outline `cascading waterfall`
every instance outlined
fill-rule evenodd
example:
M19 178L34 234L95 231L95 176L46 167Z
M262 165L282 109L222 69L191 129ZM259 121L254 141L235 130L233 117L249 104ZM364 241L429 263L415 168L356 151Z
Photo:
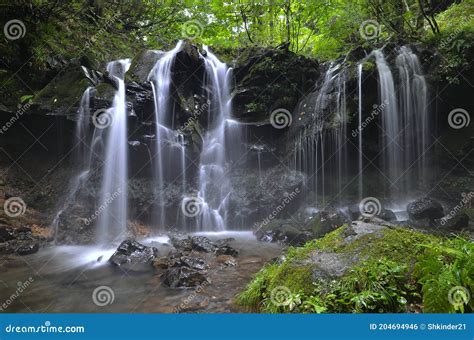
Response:
M227 200L231 190L231 186L226 169L229 153L235 156L239 153L240 143L240 125L231 119L231 98L230 89L231 69L224 63L220 62L205 46L206 56L204 57L207 82L212 90L209 109L209 117L213 118L203 142L203 149L200 157L199 176L199 191L198 196L201 206L201 213L197 219L197 230L226 230L226 222ZM226 144L226 139L233 141ZM215 117L210 117L212 112Z
M358 121L359 125L358 146L358 164L359 168L358 177L358 189L359 199L363 199L363 153L362 120L362 82L363 66L361 62L358 66Z
M326 194L328 191L326 179L326 169L333 165L338 174L338 180L336 186L340 192L343 188L342 184L345 174L343 174L344 164L346 160L346 126L347 118L346 105L345 72L340 70L341 64L331 64L326 73L322 84L316 97L313 113L313 122L311 127L306 131L300 132L295 141L295 151L296 149L294 169L299 169L306 173L310 176L308 185L320 199L322 205L326 204ZM336 118L337 126L329 132L325 127L328 122L329 114L333 113L329 110L331 102L334 102L337 114ZM330 143L325 143L328 137ZM335 97L332 91L336 92Z
M151 82L154 97L155 111L155 128L156 152L154 165L155 169L154 179L158 188L158 200L162 203L164 200L164 166L165 158L163 144L164 141L179 138L182 142L182 138L176 136L175 132L166 126L169 122L172 114L170 100L171 71L176 55L181 49L183 42L179 41L175 47L170 51L163 53L151 71L148 78ZM166 225L166 214L164 204L160 204L159 227L163 229ZM185 147L181 144L181 150L182 173L184 175L186 167L185 160ZM183 194L186 186L185 178L183 178Z
M59 226L61 215L68 206L73 203L79 190L88 179L91 171L90 152L87 151L88 146L87 139L89 135L90 123L90 96L93 89L92 87L88 87L84 92L81 98L80 105L77 113L77 117L74 142L75 151L75 160L79 166L79 171L73 178L70 183L66 196L63 200L61 207L56 214L52 222L52 226L55 231L55 239L57 239Z
M422 73L421 67L418 57L406 46L402 46L395 61L398 71L399 87L398 97L395 91L395 84L392 72L386 61L382 51L378 50L373 52L376 62L379 78L379 96L382 112L384 159L384 169L391 184L390 192L393 198L395 193L407 192L411 189L418 187L417 179L422 183L426 176L426 154L430 138L430 126L427 107L427 98L428 92L426 82ZM414 169L415 173L410 172Z
M181 169L181 189L183 200L196 195L201 205L200 213L193 222L199 231L218 231L228 229L227 220L228 202L232 187L228 172L231 167L239 164L243 149L243 125L232 119L231 90L232 71L205 47L204 62L204 88L207 94L208 119L200 157L197 194L189 193L188 184L194 184L193 179L186 176L186 136L180 131L174 131L171 95L172 70L176 55L183 48L180 41L174 49L161 55L149 75L154 95L155 113L156 150L153 160L155 181L159 194L158 198L163 203L166 179L165 170L170 168L170 147L180 149L175 162ZM412 187L425 177L426 161L425 155L430 141L430 128L427 106L428 91L418 57L407 47L401 47L395 60L396 74L392 72L381 50L376 50L368 57L374 57L378 73L379 95L382 128L379 133L384 148L382 169L393 186L389 189L391 198L395 198L395 194ZM113 121L107 129L95 129L90 144L86 140L91 136L90 105L91 87L84 92L78 113L76 126L77 160L80 165L78 173L71 181L68 194L52 225L57 229L61 214L76 197L80 189L90 177L92 164L96 162L94 155L100 147L104 156L98 214L98 241L102 243L123 236L127 228L127 205L128 157L127 112L124 78L131 62L127 59L108 63L107 70L110 78L116 82L117 89L112 106L106 113ZM340 64L332 63L327 70L312 105L312 123L294 139L295 154L292 166L309 174L307 186L316 197L318 205L325 206L329 194L332 200L339 198L348 185L349 163L347 140L347 127L349 123L347 104L347 70ZM358 154L353 156L358 161L357 190L359 197L363 196L363 137L363 68L360 62L357 67L358 103L356 117L358 124ZM166 227L165 203L160 205L160 227ZM417 176L410 175L402 187L399 180L410 168ZM261 149L257 148L258 176L261 181ZM180 222L189 222L186 215Z
M127 114L126 97L124 77L130 66L130 59L126 59L110 62L107 66L107 70L110 77L116 82L117 90L113 102L113 106L108 110L111 120L111 124L107 129L102 181L99 205L98 210L104 210L99 214L98 227L99 232L98 239L100 243L124 237L127 229L127 208L128 158Z
M428 93L426 81L424 77L418 57L413 53L409 47L402 46L396 59L396 65L398 69L400 84L399 98L400 102L400 116L403 128L402 136L404 147L404 154L403 169L413 168L416 172L415 177L416 175L422 184L426 178L426 152L428 148L430 140L430 122L428 116L428 102L427 97ZM417 184L407 182L407 188Z
M401 166L404 151L402 148L400 134L402 126L401 126L398 113L397 96L396 96L394 79L390 68L381 50L376 50L372 52L375 57L376 65L378 70L379 82L379 98L381 105L382 135L382 139L384 171L389 181L390 186L389 190L392 194L401 191L397 183L402 173Z

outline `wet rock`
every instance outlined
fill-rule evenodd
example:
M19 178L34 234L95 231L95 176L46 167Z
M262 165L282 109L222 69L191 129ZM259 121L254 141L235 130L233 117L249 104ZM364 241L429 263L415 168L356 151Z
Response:
M188 267L182 266L184 267L173 267L168 269L164 274L164 284L172 288L187 288L196 287L209 280L202 273L194 269Z
M257 240L265 242L278 242L289 245L296 246L301 246L309 240L313 238L310 232L304 231L299 230L293 227L294 222L291 220L280 220L276 219L271 221L267 224L260 226L254 233L257 239Z
M127 75L131 78L137 81L142 83L146 82L150 73L157 61L164 52L154 51L150 50L146 50L139 54L133 59L131 64L130 69Z
M386 209L382 209L380 213L377 216L386 221L396 221L397 219L395 214L392 210Z
M34 237L45 240L52 240L54 237L54 232L53 228L48 228L42 227L35 225L33 225L31 229L31 232Z
M407 207L407 211L410 218L415 220L426 219L433 220L441 218L444 216L443 208L440 203L428 197L424 197L408 204Z
M348 207L343 210L347 217L352 221L356 220L361 217L360 206L355 204ZM393 211L388 209L382 208L378 215L376 216L386 221L394 221L396 220L396 216L394 212Z
M219 247L215 252L217 256L221 255L225 255L238 256L239 252L235 249L227 245L222 245L224 246Z
M15 239L16 236L15 235L13 228L10 228L6 226L0 226L0 242L6 242Z
M179 258L179 262L175 262L174 266L184 266L197 270L204 270L209 268L209 267L206 262L202 259L197 257L189 256L181 256L183 257Z
M361 215L360 209L358 205L355 204L348 207L347 208L347 212L351 220L357 220Z
M140 264L151 265L156 257L158 256L158 252L157 248L145 246L133 240L124 240L119 246L115 252L108 261L117 266L122 266L127 265L128 268L133 269L135 265Z
M216 257L216 262L220 264L222 264L226 266L238 266L234 257L230 255L220 255Z
M461 229L468 228L469 224L469 216L465 213L459 213L452 216L448 215L440 219L435 220L435 225L444 227L450 229Z
M169 258L167 257L160 257L162 258L158 258L153 261L153 265L155 268L162 269L168 269L166 268L170 267Z
M185 239L178 239L173 237L170 239L171 243L174 247L180 251L190 251L194 250L199 252L203 252L212 253L216 251L217 247L209 238L202 236L190 236Z
M310 224L312 232L315 237L322 237L327 233L332 231L341 226L347 221L343 215L338 212L325 211L321 211L311 220Z
M240 189L232 191L229 197L229 203L228 218L230 223L234 225L241 225L242 221L256 221L256 226L260 224L268 223L269 219L274 218L274 213L278 207L278 218L283 219L288 218L294 214L300 207L304 195L301 195L306 177L305 174L299 171L288 171L286 167L277 166L273 168L262 170L261 176L256 172L246 170L233 172L230 179L234 188Z
M192 237L192 241L193 247L192 245L193 250L207 252L207 253L211 253L215 251L216 249L216 245L210 241L211 240L206 237L202 236L194 236Z
M31 240L33 241L23 241L19 243L17 248L15 249L15 253L22 256L27 255L29 255L35 253L39 250L39 243L36 241Z

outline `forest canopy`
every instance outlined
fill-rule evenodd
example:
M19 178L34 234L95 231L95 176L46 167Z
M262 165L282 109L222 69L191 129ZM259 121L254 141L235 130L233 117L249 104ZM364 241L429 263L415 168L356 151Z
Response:
M472 32L473 1L433 0L301 0L262 0L258 1L242 0L223 1L213 0L174 1L170 0L140 1L95 0L83 1L20 1L6 1L1 5L4 20L21 17L28 35L22 42L36 59L42 60L53 54L77 56L77 49L85 48L80 42L85 42L97 56L106 58L117 50L132 51L138 46L153 49L169 48L179 39L189 39L199 43L211 45L215 48L232 49L254 46L274 47L283 44L294 52L325 59L333 58L345 54L357 45L380 45L390 40L403 41L425 41L449 36L455 30ZM2 41L2 50L9 47L7 41Z

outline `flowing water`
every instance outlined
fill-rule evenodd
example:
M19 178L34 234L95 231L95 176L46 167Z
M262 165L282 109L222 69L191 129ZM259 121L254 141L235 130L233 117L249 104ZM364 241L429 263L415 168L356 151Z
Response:
M165 184L164 177L164 171L166 166L165 147L164 145L166 141L174 140L176 136L175 132L169 128L170 123L172 120L172 113L170 99L170 88L172 80L172 68L176 55L181 49L183 41L179 41L175 47L169 52L163 53L151 71L149 77L152 85L155 105L155 128L156 152L154 165L155 169L154 180L158 188L158 201L163 202L165 197L163 196ZM160 204L159 221L159 229L163 229L166 225L166 216L164 204ZM181 151L182 173L185 173L185 152L184 147L181 147ZM185 188L186 184L183 178L183 187Z
M87 182L91 172L91 164L90 147L88 141L90 131L90 98L93 87L88 87L84 92L80 102L80 105L78 110L74 142L76 163L79 170L70 183L66 196L63 200L60 208L53 219L51 224L55 235L55 240L57 240L61 216L66 209L73 203L75 202L76 196L81 187Z
M208 132L204 138L202 152L200 156L199 175L199 189L198 196L201 212L197 218L196 230L220 231L227 229L227 208L228 198L232 190L228 174L228 164L231 155L235 158L239 153L239 146L241 142L240 133L240 125L232 120L230 86L231 70L226 64L221 62L205 47L206 53L205 57L206 83L212 90L209 109L209 116L211 120Z
M359 125L358 138L358 164L359 168L358 175L358 189L359 199L363 199L363 147L362 114L363 116L362 107L362 82L363 66L361 62L358 66L358 121Z
M117 90L113 102L113 106L109 111L111 120L111 124L107 129L106 146L105 150L102 181L99 208L101 211L98 222L98 229L99 233L97 237L98 243L102 244L109 240L124 239L127 227L128 205L127 206L128 167L128 149L127 112L124 77L130 65L130 59L125 59L112 62L107 65L107 70L110 77L116 82Z
M212 283L189 289L172 289L164 285L160 270L151 268L146 270L125 270L108 264L107 260L112 254L117 244L110 244L109 248L94 246L58 246L41 249L38 253L17 259L3 258L2 275L0 282L0 301L11 301L6 312L70 312L98 312L102 313L115 312L141 312L158 313L191 312L233 312L242 311L234 302L235 295L242 291L251 278L266 262L280 254L282 247L276 244L262 243L257 241L251 232L198 233L213 240L233 237L229 244L241 252L236 259L237 266L222 266L213 260L206 275ZM96 305L92 297L95 289L102 286L106 286L113 290L113 303L102 306ZM142 244L156 246L161 254L166 254L170 248L165 244L169 239L165 236L139 240ZM29 280L33 282L25 288L18 299L10 298L21 284Z

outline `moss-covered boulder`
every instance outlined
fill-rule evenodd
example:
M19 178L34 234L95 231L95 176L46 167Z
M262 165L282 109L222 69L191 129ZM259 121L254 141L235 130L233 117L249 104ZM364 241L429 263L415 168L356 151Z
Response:
M448 239L422 233L405 228L391 228L376 224L359 221L339 228L320 239L311 241L302 247L291 248L276 262L265 266L248 285L245 291L237 296L237 303L253 310L265 312L424 312L468 312L473 310L474 304L469 298L474 290L474 260L473 256L474 246L471 241L461 238Z

